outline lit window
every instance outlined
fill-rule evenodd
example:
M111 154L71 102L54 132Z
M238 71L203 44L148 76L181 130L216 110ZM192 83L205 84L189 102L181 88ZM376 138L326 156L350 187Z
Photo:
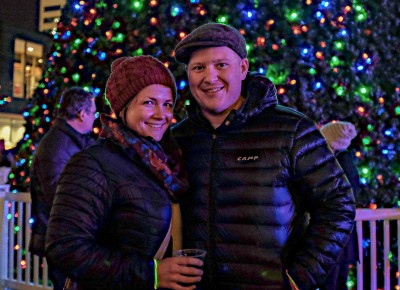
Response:
M31 98L42 76L43 70L43 45L23 40L24 39L16 39L14 49L14 56L13 89L13 97L26 98Z

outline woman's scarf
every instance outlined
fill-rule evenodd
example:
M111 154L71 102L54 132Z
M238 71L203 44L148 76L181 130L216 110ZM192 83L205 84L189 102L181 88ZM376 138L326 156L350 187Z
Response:
M112 140L122 146L127 154L133 159L136 154L141 161L154 175L163 185L170 195L171 200L175 201L188 187L188 183L186 178L179 176L180 165L178 160L171 160L165 153L160 144L150 137L144 137L131 130L120 121L112 118L105 114L101 114L100 118L102 125L102 130L100 133L100 137L107 138ZM179 148L175 147L174 152L171 152L170 156L180 157L181 153Z

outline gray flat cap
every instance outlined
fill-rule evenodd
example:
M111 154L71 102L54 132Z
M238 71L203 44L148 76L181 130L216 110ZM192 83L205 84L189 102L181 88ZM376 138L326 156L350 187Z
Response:
M191 53L197 49L209 47L219 47L224 46L228 47L234 51L243 59L247 57L246 44L245 39L238 30L228 25L216 23L209 23L198 27L194 30L178 43L175 49L175 59L179 62L187 64L189 62Z

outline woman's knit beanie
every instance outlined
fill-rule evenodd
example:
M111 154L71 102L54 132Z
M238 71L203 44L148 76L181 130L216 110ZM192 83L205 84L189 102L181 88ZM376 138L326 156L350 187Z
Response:
M121 57L112 62L111 69L111 73L106 84L106 97L108 100L114 113L118 116L120 112L128 103L132 99L142 90L146 87L155 84L163 85L171 88L174 102L176 98L177 91L174 77L170 71L162 62L151 56L147 55L131 57Z
M351 123L342 121L332 121L322 126L320 129L321 134L324 136L329 146L334 150L344 150L348 148L352 140L357 134L355 126Z

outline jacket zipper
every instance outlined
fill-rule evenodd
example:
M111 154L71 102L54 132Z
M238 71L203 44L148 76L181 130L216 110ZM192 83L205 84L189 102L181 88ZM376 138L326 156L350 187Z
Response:
M215 281L214 277L215 278L217 266L214 256L216 251L216 194L213 183L214 178L215 174L215 158L214 158L216 150L216 141L217 137L216 133L212 133L212 140L213 138L211 149L211 155L210 174L209 185L210 183L209 192L209 198L208 202L209 210L209 220L208 224L209 238L209 248L210 254L208 255L209 259L210 269L210 275L211 281Z

